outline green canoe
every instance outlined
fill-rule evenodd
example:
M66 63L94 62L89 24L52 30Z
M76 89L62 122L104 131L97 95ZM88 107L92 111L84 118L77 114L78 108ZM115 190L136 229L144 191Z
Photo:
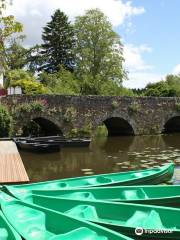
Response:
M44 182L29 184L18 185L14 185L15 188L22 188L27 190L40 189L48 190L51 189L57 189L79 187L90 187L105 186L128 185L152 184L157 184L165 181L170 179L173 175L174 171L174 164L172 163L161 167L153 168L146 170L132 171L126 172L122 172L106 174L88 176L84 177L70 178Z
M3 214L1 210L0 211L0 240L21 240L21 237L19 235L12 227L8 222Z
M0 202L2 210L4 214L13 227L20 233L25 240L83 240L87 239L90 240L130 240L130 238L105 228L80 219L76 219L67 215L53 211L48 209L22 202L6 194L2 193L0 195Z
M176 207L180 207L180 185L175 186L161 185L157 185L149 186L151 185L145 186L134 186L112 187L106 187L88 188L57 190L33 190L30 192L31 194L40 195L59 198L65 198L77 200L100 200L104 201L123 202L128 202L145 204L149 204L167 206ZM19 188L16 192L20 191L20 194L23 194ZM13 190L12 193L13 195Z
M180 240L180 210L175 208L161 207L154 206L150 205L145 205L126 203L117 203L98 201L76 200L64 199L60 199L52 197L48 197L35 195L27 196L24 200L32 204L38 205L46 208L61 212L67 215L86 220L116 231L129 236L135 237L135 231L138 227L144 229L143 237L148 237L158 239L167 239ZM151 234L146 232L147 231L151 231ZM160 230L162 232L157 234Z

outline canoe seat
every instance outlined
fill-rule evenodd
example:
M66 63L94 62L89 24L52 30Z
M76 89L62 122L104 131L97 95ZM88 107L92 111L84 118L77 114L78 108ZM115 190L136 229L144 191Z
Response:
M159 229L163 229L165 228L162 223L161 219L159 215L159 213L154 210L151 210L149 214L146 218L144 222L143 220L143 227L146 228Z
M84 183L89 186L90 185L104 184L113 182L114 181L109 178L101 176L97 176L99 177L94 177L84 180Z
M60 196L64 198L69 198L75 200L87 199L90 200L95 200L95 199L94 195L90 192L73 192L75 193L65 194Z
M139 190L125 190L121 193L120 198L120 199L133 200L143 199L147 199L148 197L145 192L141 189L137 189Z
M111 179L106 177L100 176L99 175L96 179L98 183L102 183L102 184L106 183L110 183L113 181Z
M84 239L93 240L108 240L108 238L104 236L98 236L97 233L85 227L81 227L77 229L76 229L64 234L60 234L52 237L48 239L51 240L71 240L69 239L74 240L86 240Z
M31 226L27 229L26 230L26 234L30 237L35 240L44 239L48 239L54 235L54 234L48 231L43 227L45 226L41 227Z
M153 229L163 229L164 227L162 223L159 215L155 210L151 210L150 212L137 211L127 220L126 225L127 226L135 227L138 226L142 227L146 229L152 228Z
M97 216L96 208L94 206L86 205L79 205L65 212L65 214L69 214L69 215L82 218L87 219L92 219L90 220L94 219L92 220L98 219L98 214Z
M65 188L69 186L66 182L59 182L58 185L58 187L63 188Z
M38 210L33 209L28 207L22 207L22 209L20 209L17 211L16 212L17 221L22 223L23 224L27 225L27 222L32 222L32 223L36 222L36 224L41 224L41 225L43 224L44 226L45 222L45 214L42 212Z
M43 187L42 188L42 189L47 190L48 189L53 190L59 188L64 188L68 187L68 184L66 182L62 182L60 181L61 182L56 183L58 182L52 183L50 183L46 185Z
M148 215L148 213L140 211L136 211L126 222L125 225L128 226L132 227L137 226L142 226L142 223L145 218L146 220L146 218Z
M8 233L6 229L4 228L0 228L0 240L8 240Z
M20 225L23 228L27 235L31 237L33 239L47 239L53 235L53 234L47 231L46 229L46 225L45 220L46 222L46 217L44 213L38 210L27 207L22 207L22 208L17 210L16 213L16 221L17 229Z
M134 177L142 177L150 174L148 173L150 172L136 172L131 175L134 175Z

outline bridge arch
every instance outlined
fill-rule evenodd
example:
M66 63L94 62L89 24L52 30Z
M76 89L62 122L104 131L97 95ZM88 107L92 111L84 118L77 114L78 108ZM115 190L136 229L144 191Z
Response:
M135 135L135 132L134 127L130 120L127 119L121 116L110 116L106 117L102 120L98 122L97 127L103 124L105 125L108 132L108 136L122 136Z
M180 115L174 115L170 117L164 122L164 124L162 129L162 133L171 133L180 132Z
M19 127L20 127L22 132L25 131L25 135L27 135L28 131L28 126L32 126L34 125L39 131L37 134L39 134L45 136L60 135L64 135L64 130L60 123L54 119L48 116L44 116L40 115L38 116L31 116L31 118L27 121L23 121L21 122ZM36 135L36 134L36 132L33 132L32 135Z

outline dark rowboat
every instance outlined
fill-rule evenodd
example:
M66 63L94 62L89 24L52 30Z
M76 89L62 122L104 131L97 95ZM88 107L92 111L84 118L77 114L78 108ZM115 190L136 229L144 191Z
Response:
M53 144L46 144L36 143L32 143L25 141L16 141L17 146L21 149L24 150L34 152L45 153L56 152L60 151L60 145L55 143Z
M62 140L66 138L63 136L45 136L43 137L31 137L29 138L34 140L41 141L46 141L44 142L51 140Z
M58 144L62 147L88 147L90 144L91 140L89 139L76 139L78 138L67 139L62 136L49 136L45 137L38 137L34 138L30 137L24 138L25 137L17 138L12 139L18 144L18 142L26 141L28 143L46 144L50 144L54 145Z
M45 139L42 140L38 138L38 139L31 138L26 140L28 141L26 142L35 143L39 143L43 144L41 143L48 144L58 144L62 147L88 147L90 144L91 140L89 139L47 139L49 138Z

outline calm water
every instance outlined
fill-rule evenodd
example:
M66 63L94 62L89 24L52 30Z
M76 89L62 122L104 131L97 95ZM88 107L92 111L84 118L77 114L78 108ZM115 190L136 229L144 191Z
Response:
M158 166L171 161L174 161L176 165L175 174L173 181L174 184L180 184L180 134L174 134L172 135L148 136L126 137L102 138L98 138L93 140L89 148L63 148L60 153L46 154L35 154L21 151L22 158L31 181L40 181L63 178L112 172L127 171L137 169L145 169L154 166Z

